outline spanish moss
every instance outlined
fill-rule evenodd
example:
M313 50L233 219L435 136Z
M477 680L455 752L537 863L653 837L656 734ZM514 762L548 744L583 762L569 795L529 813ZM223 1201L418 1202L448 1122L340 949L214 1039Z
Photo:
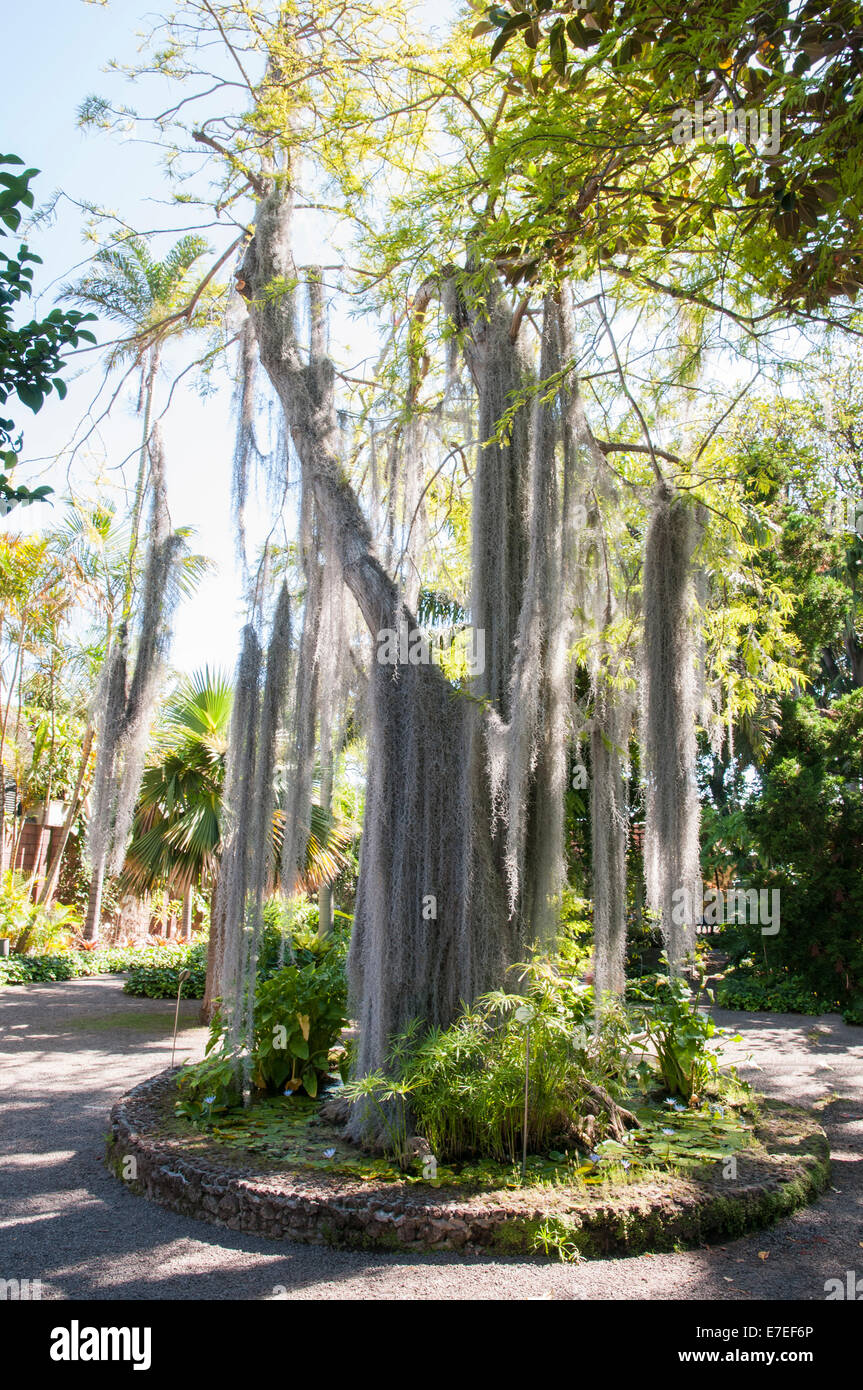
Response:
M145 564L134 668L129 680L127 625L121 625L105 665L96 723L99 745L94 781L93 804L88 837L88 854L94 871L121 872L144 767L149 734L159 685L170 648L172 613L178 597L176 569L182 543L179 535L171 530L166 498L163 449L158 425L151 435L148 445L152 494L151 517Z
M642 683L642 739L646 778L645 878L649 905L660 914L670 970L679 972L695 946L693 906L698 900L700 812L696 776L696 727L698 699L693 615L694 591L691 563L697 537L693 511L668 485L656 488L647 534L644 571L644 637Z

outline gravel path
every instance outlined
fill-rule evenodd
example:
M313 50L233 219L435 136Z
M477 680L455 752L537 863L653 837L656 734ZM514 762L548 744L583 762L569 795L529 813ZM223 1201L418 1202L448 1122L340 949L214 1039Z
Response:
M118 979L107 977L0 990L0 1278L42 1279L43 1298L126 1299L620 1299L823 1300L825 1280L863 1269L863 1034L834 1017L716 1014L745 1037L727 1049L743 1076L768 1095L817 1106L833 1151L833 1186L817 1203L768 1231L714 1248L675 1254L590 1262L577 1267L548 1261L354 1253L288 1243L278 1244L185 1219L130 1194L108 1171L102 1160L109 1107L126 1089L170 1064L173 1004L125 997ZM178 1057L200 1055L206 1034L196 1026L197 1003L182 1005Z

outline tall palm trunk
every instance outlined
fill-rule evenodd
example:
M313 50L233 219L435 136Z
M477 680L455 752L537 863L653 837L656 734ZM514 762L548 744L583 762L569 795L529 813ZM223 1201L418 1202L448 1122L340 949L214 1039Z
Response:
M190 882L185 891L183 901L180 936L183 942L191 942L192 934L193 910L194 902L194 885Z
M104 885L104 866L94 867L88 898L88 904L83 929L84 940L88 942L96 942L99 937L101 922L101 913Z
M39 904L50 905L53 901L58 885L63 856L82 798L82 789L88 766L93 742L93 724L88 724L85 733L76 781L72 796L59 840L52 856L39 897Z
M201 1023L208 1024L212 1021L216 1000L221 992L222 939L220 929L220 915L217 902L219 890L218 870L214 870L213 885L210 900L210 925L208 945L205 991L200 1013Z
M156 376L159 360L159 345L154 345L147 363L142 367L143 379L144 415L135 494L123 608L123 622L127 625L131 616L134 588L134 564L143 507L149 441ZM98 940L100 928L101 906L104 888L105 863L98 863L93 868L83 934L86 941Z

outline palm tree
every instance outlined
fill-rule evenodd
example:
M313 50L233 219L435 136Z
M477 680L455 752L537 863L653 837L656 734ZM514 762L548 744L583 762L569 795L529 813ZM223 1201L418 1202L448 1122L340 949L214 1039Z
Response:
M194 889L206 876L215 883L222 842L222 802L228 734L233 695L231 685L224 673L211 673L208 668L185 679L167 704L163 724L163 735L157 757L144 773L134 825L123 874L123 884L138 895L164 885L184 893L183 936L191 935L191 906ZM304 866L298 883L302 891L313 893L335 881L347 863L345 853L356 833L355 825L339 822L321 805L312 803ZM284 814L277 806L273 818L274 861L278 860Z
M128 570L129 526L117 515L114 503L106 500L84 501L72 498L58 528L49 534L48 541L61 562L67 592L90 616L90 626L76 626L76 642L63 644L64 688L85 721L77 772L65 821L51 858L38 901L49 904L56 893L63 857L72 828L85 803L93 767L92 752L95 734L91 696L114 634L124 600ZM189 527L177 530L184 545L177 581L181 594L191 594L211 564L207 559L184 548L193 535Z
M139 895L164 884L183 894L182 936L187 939L191 936L193 894L196 886L208 875L214 881L221 844L221 813L232 690L226 675L203 670L184 681L167 704L163 737L157 760L144 771L132 836L123 873L124 884Z
M142 433L132 511L127 568L120 622L127 627L132 613L135 588L135 561L146 489L148 453L152 430L156 382L163 345L169 337L204 326L210 319L214 292L210 287L213 270L194 285L192 271L198 261L211 249L202 237L187 234L176 243L162 262L154 260L145 241L137 236L127 237L97 252L91 270L76 285L64 287L64 295L122 325L128 332L114 344L108 356L109 367L128 360L139 373L138 410L142 417ZM98 937L105 866L94 865L84 933L89 940Z
M154 260L144 239L134 235L100 250L94 257L93 268L75 285L64 288L64 295L122 325L129 333L114 344L108 358L112 367L128 359L139 372L138 411L144 417L131 527L129 572L123 617L127 620L131 612L133 583L132 566L137 543L144 498L148 444L151 433L156 380L165 340L183 332L204 327L210 320L212 299L204 293L207 277L194 289L192 271L198 261L211 250L202 236L186 235L173 246L163 261Z

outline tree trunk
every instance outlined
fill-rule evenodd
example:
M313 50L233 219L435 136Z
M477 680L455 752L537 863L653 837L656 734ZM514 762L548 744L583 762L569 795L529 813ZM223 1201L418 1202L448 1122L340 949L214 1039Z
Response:
M50 905L53 901L59 880L63 855L80 805L83 784L90 758L93 740L93 727L89 724L85 733L76 781L69 807L58 843L54 851L39 898L39 904Z
M220 921L217 902L219 890L219 882L217 874L214 878L210 901L210 926L209 931L205 991L200 1012L200 1021L204 1024L209 1024L212 1020L216 1000L221 992L221 970L222 948Z
M431 1026L448 1026L461 1004L499 981L511 957L506 896L491 851L484 759L477 755L478 703L453 690L436 665L401 666L396 680L389 668L373 661L369 767L363 849L349 971L352 1005L361 1029L356 1071L361 1075L385 1064L391 1037L417 1016ZM307 365L295 334L291 302L267 292L270 285L297 281L290 247L291 195L277 189L260 203L256 228L239 275L257 337L261 359L279 397L304 472L326 526L331 555L357 603L374 641L383 630L397 631L400 620L416 625L402 607L398 590L373 553L371 532L340 462L333 365L326 355L321 285L314 275L310 284L312 335Z
M333 930L334 920L334 905L332 888L325 884L320 887L318 895L319 915L318 937L325 938L330 936Z
M190 883L187 887L184 894L183 903L181 925L181 939L185 942L190 942L192 937L193 908L194 904L194 885Z
M101 913L104 883L104 866L94 867L90 886L87 910L83 930L83 939L88 942L95 942L99 939L101 924Z

